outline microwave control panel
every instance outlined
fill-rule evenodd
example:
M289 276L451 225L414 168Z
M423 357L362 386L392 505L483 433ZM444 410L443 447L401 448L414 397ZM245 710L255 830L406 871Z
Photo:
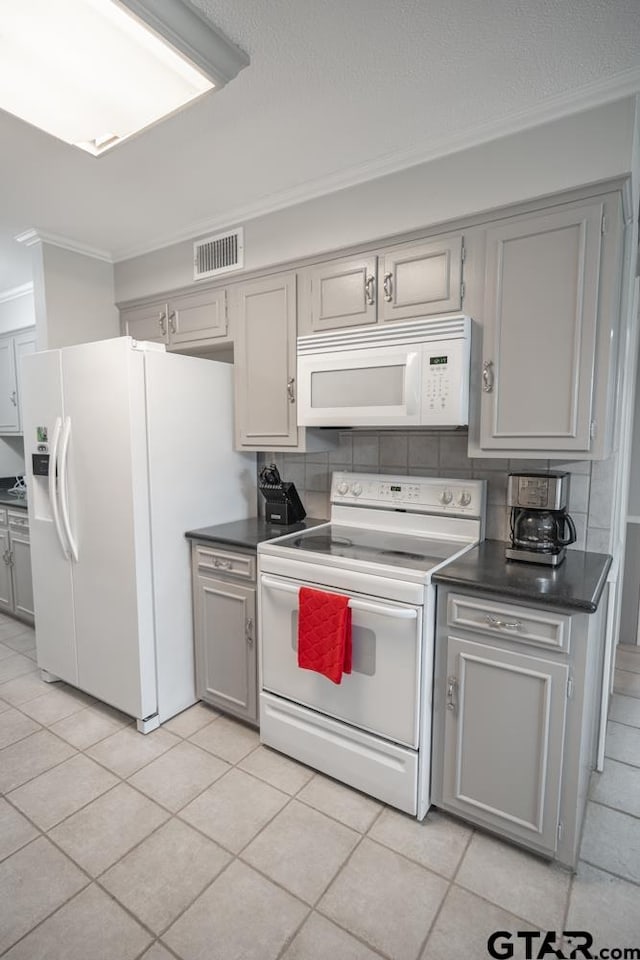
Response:
M422 423L426 425L463 425L468 423L468 398L469 349L467 340L453 339L449 341L441 341L432 349L428 343L422 349Z

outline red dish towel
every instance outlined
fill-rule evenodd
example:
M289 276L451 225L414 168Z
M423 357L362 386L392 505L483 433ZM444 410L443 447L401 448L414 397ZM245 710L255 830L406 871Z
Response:
M298 656L298 664L300 668L316 671L336 684L340 684L343 673L351 674L352 661L351 611L348 606L349 597L304 587L299 589Z

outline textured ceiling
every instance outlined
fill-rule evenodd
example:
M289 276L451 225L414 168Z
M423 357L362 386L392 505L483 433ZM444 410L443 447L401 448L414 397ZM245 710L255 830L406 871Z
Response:
M640 89L640 0L362 0L194 0L194 4L249 55L252 63L227 87L96 160L0 111L0 292L30 280L28 252L10 238L31 227L105 251L118 259L352 183L572 110Z

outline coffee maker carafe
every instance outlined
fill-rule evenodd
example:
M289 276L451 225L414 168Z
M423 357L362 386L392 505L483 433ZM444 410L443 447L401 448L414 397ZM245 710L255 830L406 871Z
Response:
M555 472L533 473L514 473L508 475L508 504L511 508L510 522L511 542L505 553L508 559L556 566L562 562L566 553L566 546L576 541L576 530L573 520L566 511L570 477L568 473Z

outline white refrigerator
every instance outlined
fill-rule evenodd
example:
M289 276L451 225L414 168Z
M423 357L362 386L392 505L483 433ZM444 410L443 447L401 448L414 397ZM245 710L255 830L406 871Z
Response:
M164 346L124 337L32 354L23 359L22 405L35 608L37 659L45 679L61 679L136 718L140 732L147 732L195 702L192 609L189 544L184 535L187 530L253 516L256 512L256 456L233 451L232 365L165 352Z

